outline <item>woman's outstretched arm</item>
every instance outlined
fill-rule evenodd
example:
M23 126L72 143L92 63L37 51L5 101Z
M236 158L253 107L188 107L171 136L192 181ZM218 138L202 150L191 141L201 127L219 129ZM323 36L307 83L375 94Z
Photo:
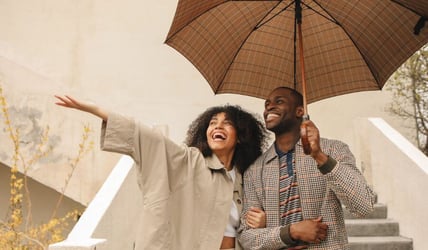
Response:
M108 121L108 112L99 107L93 103L87 102L79 101L69 96L65 95L66 96L61 96L55 95L55 96L59 101L56 102L57 105L69 108L72 108L87 112L99 117L104 121Z

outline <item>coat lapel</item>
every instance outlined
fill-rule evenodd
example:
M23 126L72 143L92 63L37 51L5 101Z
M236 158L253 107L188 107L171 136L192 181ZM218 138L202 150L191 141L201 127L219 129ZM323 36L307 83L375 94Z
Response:
M267 226L271 227L275 227L280 225L279 205L279 164L278 157L276 153L273 145L268 149L265 161L263 164L264 168L262 170L262 179L264 195L264 207L266 214Z
M317 169L317 165L314 159L310 156L304 154L300 141L296 146L295 154L296 174L299 190L300 195L300 199L302 210L303 219L312 219L316 218L320 215L321 209L319 200L321 200L324 198L325 190L325 183L318 181L323 177L319 170Z

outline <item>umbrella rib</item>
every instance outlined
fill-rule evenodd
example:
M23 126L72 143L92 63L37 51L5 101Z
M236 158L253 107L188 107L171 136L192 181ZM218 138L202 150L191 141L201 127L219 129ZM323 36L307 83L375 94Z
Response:
M420 18L416 24L414 28L414 33L415 35L419 35L420 31L424 26L424 24L427 20L428 22L428 17L424 15L409 7L395 0L392 0L390 1L413 13L419 16L420 16Z
M346 29L343 28L342 24L333 17L333 15L331 15L329 11L328 11L316 0L312 1L314 2L329 15L330 18L325 17L325 15L321 15L339 26L349 39L354 45L354 48L356 48L364 61L367 67L370 71L374 79L378 85L379 87L381 83L379 81L375 76L375 74L369 64L368 61L357 45L353 38L350 36ZM312 9L313 8L310 8L314 11L316 11Z
M428 18L428 16L424 16L423 14L416 11L417 10L412 9L409 7L401 3L396 0L392 0L390 1L412 12L421 17L423 17Z
M288 9L288 7L289 7L295 2L291 2L286 6L282 9L282 10L275 14L270 18L265 21L266 22L261 22L257 24L255 29L256 29L271 21L274 18L284 11ZM279 1L277 5L273 6L275 7L271 9L267 14L271 13L273 9L274 9L282 2L284 1L282 0L280 1ZM265 15L262 20L267 16L268 15Z
M334 23L338 24L337 20L334 19L331 15L327 16L314 9L310 6L303 2L301 3L308 8L309 9L310 9L314 12L328 20ZM324 9L320 3L319 4L317 0L313 0L313 2L314 2L327 13L329 13L328 11Z
M224 84L224 80L229 70L236 58L243 45L248 39L252 32L256 30L260 27L265 24L273 18L269 18L266 22L262 22L277 6L283 2L283 0L279 0L277 4L272 7L260 20L248 34L246 38L243 41L237 50L224 73L220 81L220 83L215 90L214 93L218 93L219 89L221 89ZM284 9L280 11L277 14L273 15L276 16L280 13L287 9L291 4L288 4ZM276 0L268 0L271 1L278 1ZM255 1L260 1L258 0L252 0Z
M294 66L293 71L294 69L294 89L298 88L297 87L297 64L296 66L297 58L297 20L295 20L294 27ZM332 22L338 24L338 22L334 19L327 16L314 9L310 6L303 2L301 2L301 4L319 15ZM320 6L320 4L315 1L314 1L316 4Z

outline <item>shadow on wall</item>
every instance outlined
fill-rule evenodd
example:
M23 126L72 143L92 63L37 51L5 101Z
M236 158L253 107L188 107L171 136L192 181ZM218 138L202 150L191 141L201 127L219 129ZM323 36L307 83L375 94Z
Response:
M46 223L49 219L60 195L60 193L28 177L28 187L30 191L32 204L33 223L36 224ZM8 208L10 193L9 181L10 175L10 168L2 163L0 163L0 218L4 218L8 210ZM68 212L76 209L80 211L84 211L85 207L81 204L70 199L64 196L60 206L59 207L57 213L58 216L63 216ZM74 225L69 225L69 227L65 233L66 236ZM23 176L22 174L18 174L18 178Z
M31 150L35 148L40 140L40 136L44 133L46 128L41 126L40 122L42 115L42 111L34 108L29 107L17 108L15 106L11 106L8 108L9 116L13 118L13 122L14 128L18 129L20 134L20 145L23 150ZM39 160L40 163L44 163L48 162L51 163L59 162L63 156L54 152L52 152ZM49 134L49 146L54 148L59 144L61 139L60 136ZM4 152L0 152L0 161L6 162L10 162L10 156ZM5 145L1 146L5 148Z

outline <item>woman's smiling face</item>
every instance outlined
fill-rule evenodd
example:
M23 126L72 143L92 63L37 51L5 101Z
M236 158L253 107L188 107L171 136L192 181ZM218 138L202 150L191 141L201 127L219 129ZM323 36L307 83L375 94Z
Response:
M210 148L216 155L228 153L233 152L237 143L237 132L232 121L228 120L224 112L222 112L212 116L208 127L206 132L207 140L208 144Z

